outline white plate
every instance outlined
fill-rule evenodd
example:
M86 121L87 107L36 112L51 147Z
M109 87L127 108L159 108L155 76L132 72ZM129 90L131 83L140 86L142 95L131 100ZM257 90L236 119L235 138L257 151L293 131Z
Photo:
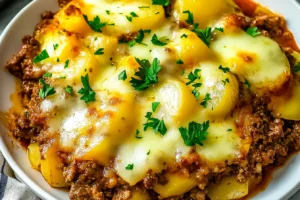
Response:
M48 10L57 11L58 9L57 1L53 0L35 0L24 8L11 22L4 31L0 39L0 66L3 67L8 59L19 51L21 47L21 38L25 35L32 34L35 26L40 20L40 14L44 11ZM0 123L0 149L9 164L20 179L24 181L39 197L49 200L56 200L54 199L64 200L68 199L68 195L66 191L52 188L47 184L39 172L36 171L31 168L25 152L17 143L13 144L11 139L6 135L4 127ZM266 190L252 199L256 200L272 200L287 199L295 193L300 187L300 154L292 157L287 164L273 175L273 179ZM300 27L298 22L300 18L300 8L294 0L256 0L260 3L268 7L272 10L282 15L286 18L289 27L294 34L297 41L300 43ZM2 69L0 71L0 111L6 111L11 107L10 94L14 92L15 88L14 78Z

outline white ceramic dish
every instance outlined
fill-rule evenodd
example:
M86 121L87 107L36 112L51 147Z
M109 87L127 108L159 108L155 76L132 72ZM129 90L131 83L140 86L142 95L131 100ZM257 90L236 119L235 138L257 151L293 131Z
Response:
M40 14L44 11L48 10L57 11L58 7L56 0L35 0L24 8L11 22L4 31L0 39L0 97L0 112L5 112L11 107L10 94L14 92L15 88L15 82L13 77L2 69L6 61L14 54L18 52L21 47L21 38L25 35L32 34L35 26L40 20ZM18 177L26 184L40 197L47 200L64 200L68 199L67 191L55 189L50 187L43 178L40 173L31 168L25 152L17 143L13 143L11 139L7 135L5 130L2 124L0 124L0 149L9 164L15 172ZM257 200L282 200L287 199L295 193L300 187L300 154L299 154L292 157L284 167L274 173L272 181L264 192L260 193L252 199ZM294 34L297 41L300 45L300 29L298 21L300 18L300 6L293 0L256 0L261 4L282 15L286 18L289 27Z

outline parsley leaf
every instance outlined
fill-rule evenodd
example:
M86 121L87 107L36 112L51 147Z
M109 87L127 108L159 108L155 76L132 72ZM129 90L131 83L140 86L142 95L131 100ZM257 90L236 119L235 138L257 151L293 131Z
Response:
M156 34L154 34L151 40L151 41L154 45L161 46L165 46L167 43L164 42L159 39L158 38Z
M195 24L194 27L193 32L195 32L198 37L209 47L212 36L211 33L212 33L212 29L209 27L207 27L203 30L199 28L198 29L198 24Z
M110 10L106 10L106 12L109 16L110 14Z
M189 37L185 34L184 34L179 38L186 38Z
M255 37L261 34L261 33L258 29L257 27L249 27L246 31L247 34L253 37Z
M144 30L140 29L134 40L133 40L128 43L130 47L134 46L136 42L137 43L142 44L142 42L144 38L145 34L143 33L148 33L148 30Z
M126 70L123 70L118 76L118 80L122 80L125 81L127 78Z
M96 55L103 55L104 54L103 50L104 52L104 48L100 48L93 54Z
M248 80L246 78L244 83L249 89L251 86Z
M141 136L138 136L140 132L139 130L136 130L135 138L139 139L143 139L142 138Z
M200 104L205 108L207 108L207 102L210 100L212 100L209 93L207 93L204 98L203 102Z
M126 16L127 20L131 22L132 22L132 17L130 16Z
M53 44L53 49L55 50L60 46L58 44Z
M49 77L47 78L52 77L52 73L48 72L47 72L42 76L45 77Z
M224 73L230 72L230 68L227 67L223 68L222 65L221 66L220 65L218 69L222 70Z
M188 10L184 11L183 12L183 13L188 14L188 18L189 19L185 20L188 24L193 25L194 23L194 18L192 13Z
M176 65L177 64L181 65L185 63L180 59L176 61Z
M147 155L150 155L150 149L147 153Z
M158 82L158 73L161 69L160 61L156 58L155 58L150 67L150 63L149 61L144 59L142 60L135 58L138 63L141 67L139 68L137 72L135 72L135 76L139 77L139 79L132 77L130 81L131 85L137 90L139 91L146 90L150 85Z
M69 60L68 60L65 62L64 69L68 68L69 64Z
M133 17L138 17L138 16L135 12L131 12L130 15Z
M226 85L226 83L230 83L229 79L227 78L224 80L222 80L223 84Z
M81 76L81 81L83 85L83 89L82 87L78 92L78 93L83 95L80 99L85 101L85 103L87 103L95 101L95 96L96 94L92 89L89 84L89 77L87 73L86 76Z
M127 170L133 170L134 166L134 164L129 164L124 168Z
M218 30L220 32L224 32L224 28L220 27L216 27L215 30Z
M192 83L196 80L201 78L201 76L197 74L202 70L198 69L195 69L194 72L190 72L188 76L189 81L190 80L187 84L186 82L186 85L190 85Z
M155 112L160 103L161 102L153 102L152 105L152 111Z
M100 33L103 31L100 29L106 26L106 23L101 23L100 19L97 15L92 21L89 21L87 15L83 15L84 18L87 23L90 27L90 28L96 32L100 32Z
M156 134L158 131L161 135L165 135L167 131L167 129L164 123L164 120L161 120L154 118L149 117L147 121L148 122L144 124L144 131L145 131L150 127L151 129L152 127Z
M158 5L167 6L171 5L171 4L170 0L152 0L152 4L154 5Z
M205 141L208 133L207 131L209 127L209 121L204 122L203 124L197 123L193 121L189 123L188 128L181 127L179 130L183 139L185 144L188 146L193 146L197 144L201 146L203 146L203 143L201 142Z
M47 50L43 50L42 52L33 59L33 63L35 64L40 62L48 58L49 58L49 54L48 54Z
M45 79L40 79L39 81L42 85L42 87L39 92L39 96L43 99L44 99L48 96L55 94L57 92L53 89L55 88L49 85L51 84L47 84L44 80Z
M72 87L68 85L65 90L67 93L71 94L73 92L73 88Z
M232 129L231 128L226 131L228 132L232 132Z
M300 71L300 62L298 62L295 66L293 70L294 73L296 73Z

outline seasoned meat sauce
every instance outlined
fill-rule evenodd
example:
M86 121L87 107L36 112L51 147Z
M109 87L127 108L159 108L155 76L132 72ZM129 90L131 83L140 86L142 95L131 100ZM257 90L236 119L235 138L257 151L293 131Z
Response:
M241 87L240 95L241 96L237 111L240 116L237 125L243 133L243 137L248 138L252 138L252 142L249 152L246 156L246 165L241 163L237 160L231 163L227 162L214 167L213 169L201 164L201 160L196 153L192 153L187 157L177 164L176 168L188 177L194 176L197 181L197 187L186 193L180 196L168 198L170 200L188 199L193 200L201 200L208 199L206 189L208 185L218 182L223 177L229 175L235 175L240 183L248 180L252 177L256 177L256 180L264 180L264 172L267 167L282 165L289 155L300 149L300 122L290 121L278 118L272 114L268 107L270 103L269 97L258 97L253 94L245 87ZM153 189L154 183L166 184L168 181L164 171L159 174L153 174L150 170L145 178L133 187L129 185L119 177L112 168L100 166L94 161L72 161L67 152L57 152L64 164L64 177L70 188L70 199L86 199L103 200L107 199L120 200L126 200L131 197L133 191L139 191L143 193L148 193L151 199L160 199L158 195ZM32 70L33 66L33 59L39 50L39 42L32 36L25 36L23 39L23 45L19 53L11 58L7 63L6 68L9 72L21 80L21 89L18 94L21 100L24 110L23 114L11 112L10 130L13 136L25 144L29 144L33 140L41 145L49 143L49 139L42 131L45 125L46 117L40 112L39 107L41 100L38 93L41 86L38 81L45 72L36 72ZM230 22L246 30L249 26L255 26L259 28L263 35L274 39L280 43L285 49L287 55L291 63L294 62L290 53L293 48L294 40L293 35L287 30L285 21L282 17L261 13L254 14L251 10L256 5L252 4L249 7L241 6L249 16L246 17L235 14L229 17ZM36 27L36 31L41 31L48 20L53 18L53 13L49 11L42 14L42 22ZM70 0L59 0L59 5L62 7L67 4ZM132 38L132 35L125 36L122 39ZM241 5L244 1L236 1Z

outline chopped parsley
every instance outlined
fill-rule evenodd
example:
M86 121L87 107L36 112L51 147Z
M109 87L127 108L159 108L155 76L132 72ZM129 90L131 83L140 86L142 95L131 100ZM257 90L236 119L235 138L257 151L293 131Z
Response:
M150 116L150 117L147 118L147 123L144 124L144 131L145 131L149 128L154 128L152 129L156 132L155 133L159 132L161 135L165 135L167 131L167 129L164 123L164 120L160 120L156 118L154 118Z
M138 130L136 130L135 138L139 139L143 139L141 138L143 137L139 136L140 131Z
M232 132L232 129L231 128L226 131L228 132Z
M130 15L133 17L138 17L138 15L134 12L130 12Z
M44 77L48 77L46 78L52 77L52 73L48 72L46 72L43 76Z
M111 23L106 25L110 26L114 26L116 24L114 23Z
M185 63L180 59L179 58L176 62L176 64L177 64L181 65Z
M161 41L162 39L163 38L159 39L156 34L154 34L151 40L151 42L155 45L160 46L164 46L168 43Z
M300 62L298 62L295 66L293 70L294 73L296 73L300 71Z
M219 68L221 70L225 73L230 72L230 68L226 67L225 68L223 67L221 66L223 65L219 66L218 70Z
M100 48L93 54L96 55L103 55L104 54L103 50L104 52L104 48Z
M212 29L210 27L206 27L204 30L197 27L200 25L196 24L194 26L193 32L195 32L198 37L209 47L212 36Z
M247 34L253 37L255 37L261 34L261 33L258 29L257 27L249 27L246 31Z
M83 95L80 99L85 101L85 103L87 103L95 101L95 96L96 94L92 89L89 84L89 77L87 73L86 76L81 76L81 80L83 87L84 88L82 88L77 92L82 95Z
M42 85L42 87L39 92L39 96L43 99L44 99L48 96L55 94L57 92L53 89L55 88L49 85L51 84L47 84L44 79L40 79L39 81Z
M134 164L129 164L124 168L127 170L133 170L134 166Z
M185 34L184 34L179 38L186 38L189 37Z
M251 86L248 80L246 78L244 83L249 89Z
M118 80L122 80L125 81L127 78L126 70L123 70L118 76Z
M106 12L109 16L110 14L110 10L106 10Z
M160 61L156 58L153 60L152 64L147 60L145 59L141 60L137 58L135 58L138 63L140 66L140 67L136 73L135 71L135 77L136 75L139 79L132 77L130 81L132 87L139 91L145 90L152 84L154 84L158 82L158 73L161 69Z
M160 104L160 102L153 102L152 105L152 111L155 112L157 108Z
M127 20L131 22L132 22L132 17L130 16L126 16Z
M100 33L103 31L100 29L106 26L106 23L101 23L100 19L97 15L92 21L89 21L87 15L83 15L84 18L87 23L90 27L90 28L96 32L100 32Z
M57 62L60 62L60 60L61 59L57 58Z
M195 83L194 82L197 80L201 79L201 76L197 74L202 70L198 69L195 69L194 72L190 72L188 76L189 82L186 83L186 85L190 85L190 84L194 83L193 85L192 85L194 88L192 92L192 94L196 97L197 101L200 95L200 91L199 93L198 88L202 86L202 83Z
M48 54L47 50L43 50L42 52L33 59L33 63L35 64L40 62L48 58L49 58L49 54Z
M68 85L65 90L67 93L71 94L73 92L73 88L72 87Z
M191 25L195 24L194 23L194 18L192 13L188 10L182 12L189 15L188 16L187 20L184 21Z
M209 93L207 93L204 98L201 104L204 108L207 108L207 104L209 100L212 100Z
M167 6L171 5L171 4L170 0L152 0L152 4L154 5L158 5Z
M150 149L147 153L147 155L150 155Z
M222 80L223 84L226 85L228 83L230 83L229 79L227 78L224 80Z
M144 30L140 29L134 40L133 40L128 43L130 47L134 46L136 43L143 44L142 42L144 38L145 34L143 33L148 33L149 30ZM146 45L145 43L144 45Z
M193 121L189 123L188 128L181 127L179 130L183 139L185 144L188 146L193 146L197 144L201 146L203 146L203 143L201 142L205 141L208 134L207 129L208 131L209 125L209 121L207 121L201 124Z
M216 27L215 30L218 30L220 32L224 32L224 28L220 27Z
M56 50L58 50L56 49L60 46L57 44L53 44L53 49Z
M65 62L64 69L68 68L69 64L69 60L68 60Z

